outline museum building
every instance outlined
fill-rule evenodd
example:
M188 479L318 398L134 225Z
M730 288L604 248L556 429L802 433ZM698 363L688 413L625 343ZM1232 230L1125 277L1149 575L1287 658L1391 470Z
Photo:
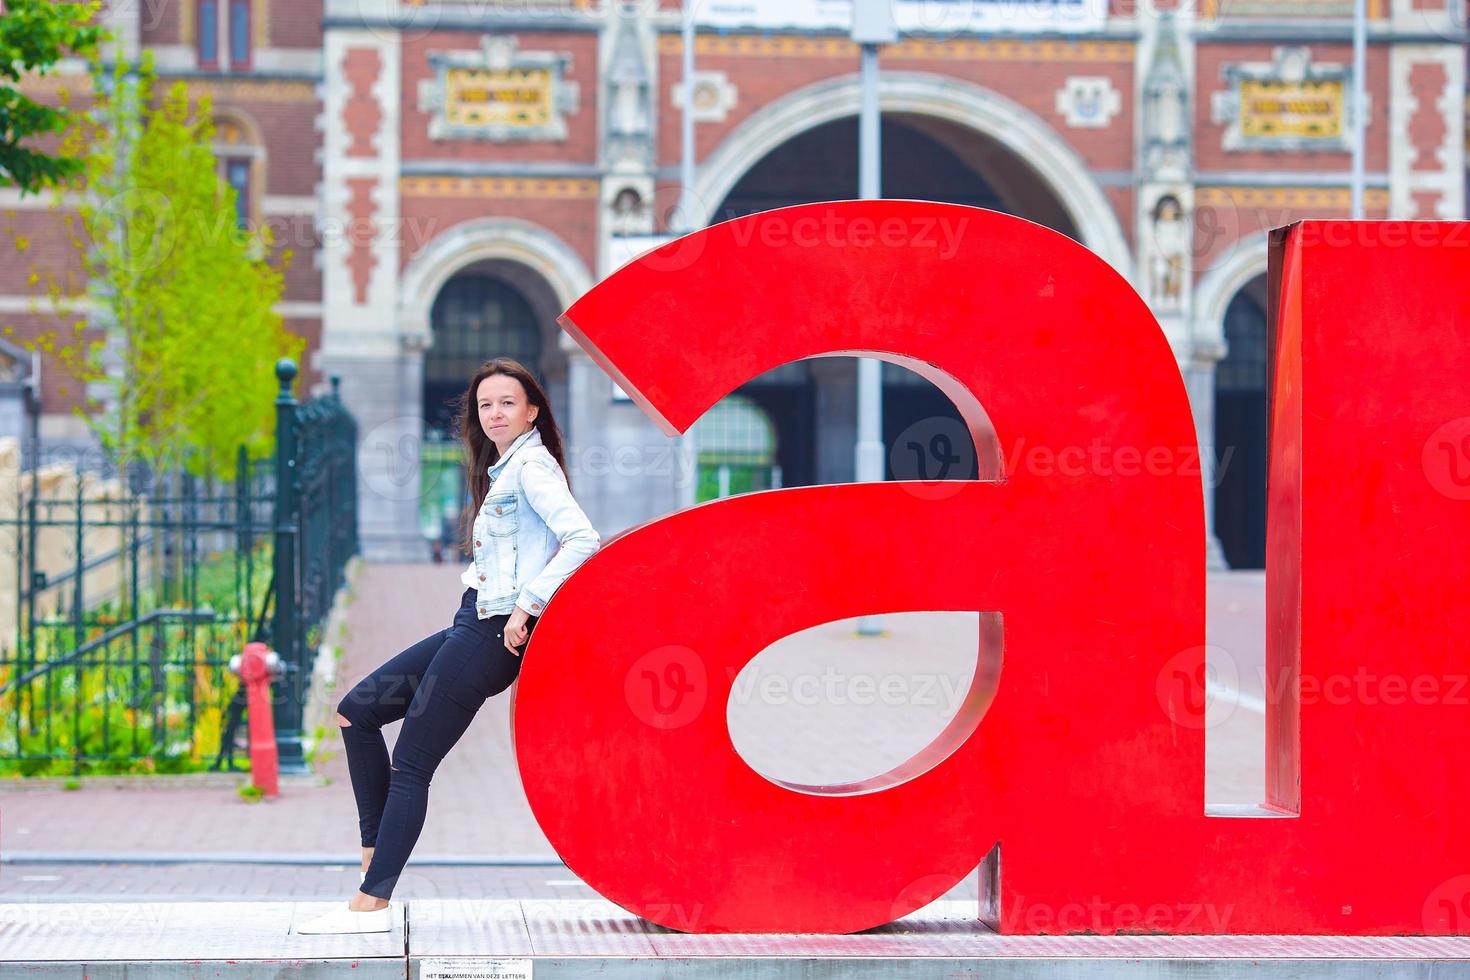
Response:
M333 374L359 423L360 536L369 559L413 560L450 548L463 485L449 411L480 360L500 353L524 361L546 384L566 435L574 489L604 536L699 500L755 489L853 480L858 362L850 358L810 358L751 379L677 439L668 438L557 325L556 316L603 276L678 230L792 204L857 197L858 48L848 37L841 0L711 0L697 9L693 80L684 79L681 7L665 0L626 4L359 0L159 0L116 6L106 14L131 47L152 49L162 73L212 95L222 176L238 189L242 222L270 221L294 253L282 315L308 342L301 394L321 390ZM1243 568L1264 562L1266 230L1299 218L1349 215L1353 130L1352 0L1202 0L1158 9L1146 0L896 0L900 38L881 49L882 194L1000 209L1077 239L1132 282L1159 318L1187 382L1204 451L1212 558ZM1369 0L1365 205L1368 217L1462 219L1466 214L1466 0ZM940 475L901 447L950 430L957 412L926 380L885 363L882 395L889 479ZM25 368L16 343L43 325L30 311L23 268L0 269L0 293L15 373ZM56 370L44 367L42 432L79 437ZM7 220L43 243L62 234L39 204L0 191ZM694 117L694 183L681 209L681 124L686 103ZM676 334L690 326L672 321L642 328Z

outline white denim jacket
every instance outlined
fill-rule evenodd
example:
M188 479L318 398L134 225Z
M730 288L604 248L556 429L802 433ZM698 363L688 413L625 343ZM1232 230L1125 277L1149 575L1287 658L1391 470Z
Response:
M539 430L534 427L518 437L497 461L486 469L492 483L473 525L473 559L462 575L464 585L477 589L476 610L478 619L511 613L516 605L532 616L541 616L553 593L579 565L599 549L601 538L571 494L564 472L543 444Z

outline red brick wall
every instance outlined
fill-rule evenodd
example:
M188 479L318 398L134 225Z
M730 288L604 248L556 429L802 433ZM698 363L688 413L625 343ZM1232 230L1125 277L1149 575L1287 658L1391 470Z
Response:
M530 199L410 196L404 195L400 201L404 232L400 253L401 267L405 267L428 242L460 223L488 217L506 217L523 219L552 231L574 249L594 276L596 268L597 216L598 202L594 199Z
M45 296L46 283L53 280L64 283L71 281L76 285L62 287L71 293L81 289L82 264L77 251L71 244L65 222L70 214L65 211L6 209L0 217L0 296ZM17 251L16 237L23 239L26 246L23 251ZM49 202L51 192L44 192L43 196L34 200ZM40 276L36 285L29 282L33 274Z
M181 43L181 5L185 3L193 4L197 0L112 0L113 3L132 2L139 18L140 40L144 46Z
M87 327L80 336L73 332L74 321L85 317L69 317L63 320L43 312L36 314L0 314L0 336L24 349L28 343L34 344L42 335L54 335L59 347L76 344L78 335L83 343L90 343L104 339L102 329ZM42 414L70 413L85 402L84 385L59 355L42 351ZM306 397L312 387L325 378L310 366L314 352L320 347L321 323L319 318L287 318L282 321L285 331L307 339L296 389L299 397Z
M320 245L313 230L307 227L310 217L281 216L270 219L272 229L278 236L272 251L272 261L279 267L280 253L288 248L292 253L284 275L284 299L295 302L319 302L322 297L321 272L316 268L315 254Z
M269 43L270 47L293 48L321 48L323 35L321 24L323 13L322 0L272 0L268 15Z
M305 400L311 397L316 384L326 381L325 377L313 367L315 352L320 349L321 335L321 318L284 318L283 327L288 333L305 338L306 345L301 356L302 363L298 364L298 376L293 389L298 399Z
M61 319L44 312L18 314L0 313L0 334L7 340L23 348L35 343L40 336L54 333L58 346L76 346L78 336L84 344L103 339L102 330L87 328L79 335L72 330L76 317ZM43 351L41 372L42 414L71 413L74 408L85 404L84 385L58 355Z

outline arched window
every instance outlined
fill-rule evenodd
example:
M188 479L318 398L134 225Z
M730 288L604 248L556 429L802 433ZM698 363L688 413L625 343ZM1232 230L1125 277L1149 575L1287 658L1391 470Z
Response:
M776 443L773 425L764 410L749 398L739 395L731 395L722 399L694 424L692 431L698 455L698 479L696 498L700 502L746 492L781 487L781 469L776 463Z
M431 309L433 342L424 355L424 378L429 426L446 428L449 414L445 401L463 394L464 387L481 362L500 355L518 360L541 381L542 336L530 303L519 290L498 278L478 273L457 274L442 288Z
M237 222L243 228L260 218L260 200L265 184L265 150L257 128L252 121L235 112L216 116L214 122L215 137L212 146L217 160L219 177L224 184L234 190Z
M443 286L432 305L430 317L433 340L424 355L424 439L420 452L421 480L420 521L436 555L449 553L454 547L458 515L464 503L465 484L459 437L451 422L469 381L482 361L501 355L521 362L543 386L547 382L541 369L542 334L532 305L519 289L500 278L476 270L458 273Z
M1223 326L1229 354L1215 368L1215 448L1216 457L1214 529L1230 568L1264 568L1265 559L1266 496L1268 427L1267 400L1268 347L1264 275L1243 286L1228 306Z

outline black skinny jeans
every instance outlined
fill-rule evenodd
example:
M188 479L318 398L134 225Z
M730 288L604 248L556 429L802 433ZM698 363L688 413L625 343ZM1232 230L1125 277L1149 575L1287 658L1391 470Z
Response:
M420 834L426 818L428 787L435 769L468 727L484 700L507 689L518 675L522 659L505 648L503 639L508 613L479 620L475 611L476 589L466 588L452 625L415 643L367 675L342 698L336 710L351 723L340 728L358 813L362 846L376 848L360 891L388 900ZM399 719L404 720L390 760L381 727ZM536 617L529 618L527 630L534 630Z

